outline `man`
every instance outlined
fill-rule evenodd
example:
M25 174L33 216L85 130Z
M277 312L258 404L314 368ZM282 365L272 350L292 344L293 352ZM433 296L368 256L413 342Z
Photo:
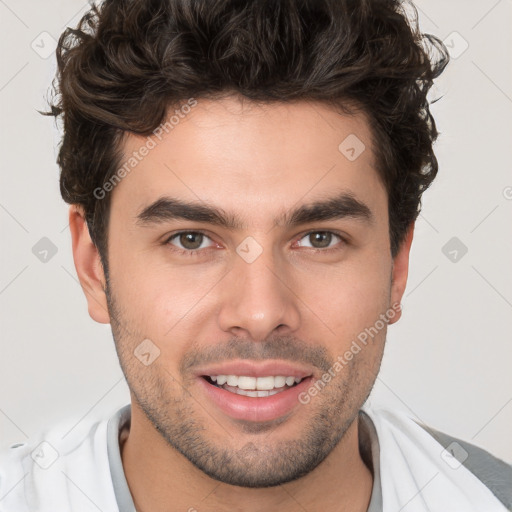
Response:
M510 468L492 455L393 412L374 410L365 405L379 370L388 325L399 320L414 226L422 194L438 173L432 145L438 134L425 96L448 62L447 51L438 39L420 34L397 1L260 1L108 0L85 15L77 29L65 31L58 44L58 99L51 112L64 120L64 135L59 155L62 197L71 205L69 216L75 266L88 303L89 315L97 322L111 324L118 356L131 392L131 403L107 420L80 426L67 437L56 426L29 443L15 445L3 453L0 468L0 511L284 511L503 511L511 508ZM438 61L423 44L438 51Z

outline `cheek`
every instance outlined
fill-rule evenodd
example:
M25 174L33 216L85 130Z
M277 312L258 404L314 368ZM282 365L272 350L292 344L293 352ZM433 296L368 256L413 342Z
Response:
M129 256L125 254L117 259L112 266L111 279L116 292L116 296L125 316L130 322L134 330L146 336L163 342L176 337L185 327L197 326L198 320L210 303L209 291L219 282L222 272L217 268L191 264L175 268L160 258L152 258L147 254L141 253Z
M379 256L373 257L367 257L351 258L344 262L328 266L310 266L306 269L294 270L297 294L326 325L330 327L337 337L344 339L348 336L355 336L366 327L374 324L379 315L385 312L389 306L391 265L390 260Z

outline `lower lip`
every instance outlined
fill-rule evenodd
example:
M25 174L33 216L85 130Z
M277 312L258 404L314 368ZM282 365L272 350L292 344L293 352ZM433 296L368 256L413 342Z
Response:
M307 389L311 380L311 376L306 378L296 385L276 394L266 397L252 397L236 394L211 384L204 377L199 377L200 384L209 398L213 401L216 406L227 415L235 419L257 422L262 422L274 420L279 418L290 412L295 406L300 405L298 398L299 394Z

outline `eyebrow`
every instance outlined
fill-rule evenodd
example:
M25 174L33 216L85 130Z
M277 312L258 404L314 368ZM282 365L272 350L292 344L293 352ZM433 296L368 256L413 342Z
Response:
M143 227L147 227L175 220L187 220L201 223L207 223L225 228L229 230L241 230L245 228L243 221L238 216L225 212L222 208L211 206L205 203L198 203L185 201L166 196L160 198L148 206L144 207L136 217L136 223ZM371 224L374 219L371 209L363 202L355 198L352 193L342 192L337 196L302 205L293 210L285 212L274 220L274 227L282 226L291 227L316 222L331 220L339 220L347 218L359 220Z

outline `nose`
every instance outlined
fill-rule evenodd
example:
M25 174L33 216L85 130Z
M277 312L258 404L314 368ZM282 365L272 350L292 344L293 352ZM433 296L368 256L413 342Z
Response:
M220 297L221 303L218 320L221 329L234 335L258 341L264 340L275 331L282 335L291 333L299 329L301 316L298 305L300 301L295 292L290 273L285 267L286 263L282 261L276 263L271 251L265 249L256 260L249 262L236 255L233 267L224 280Z

